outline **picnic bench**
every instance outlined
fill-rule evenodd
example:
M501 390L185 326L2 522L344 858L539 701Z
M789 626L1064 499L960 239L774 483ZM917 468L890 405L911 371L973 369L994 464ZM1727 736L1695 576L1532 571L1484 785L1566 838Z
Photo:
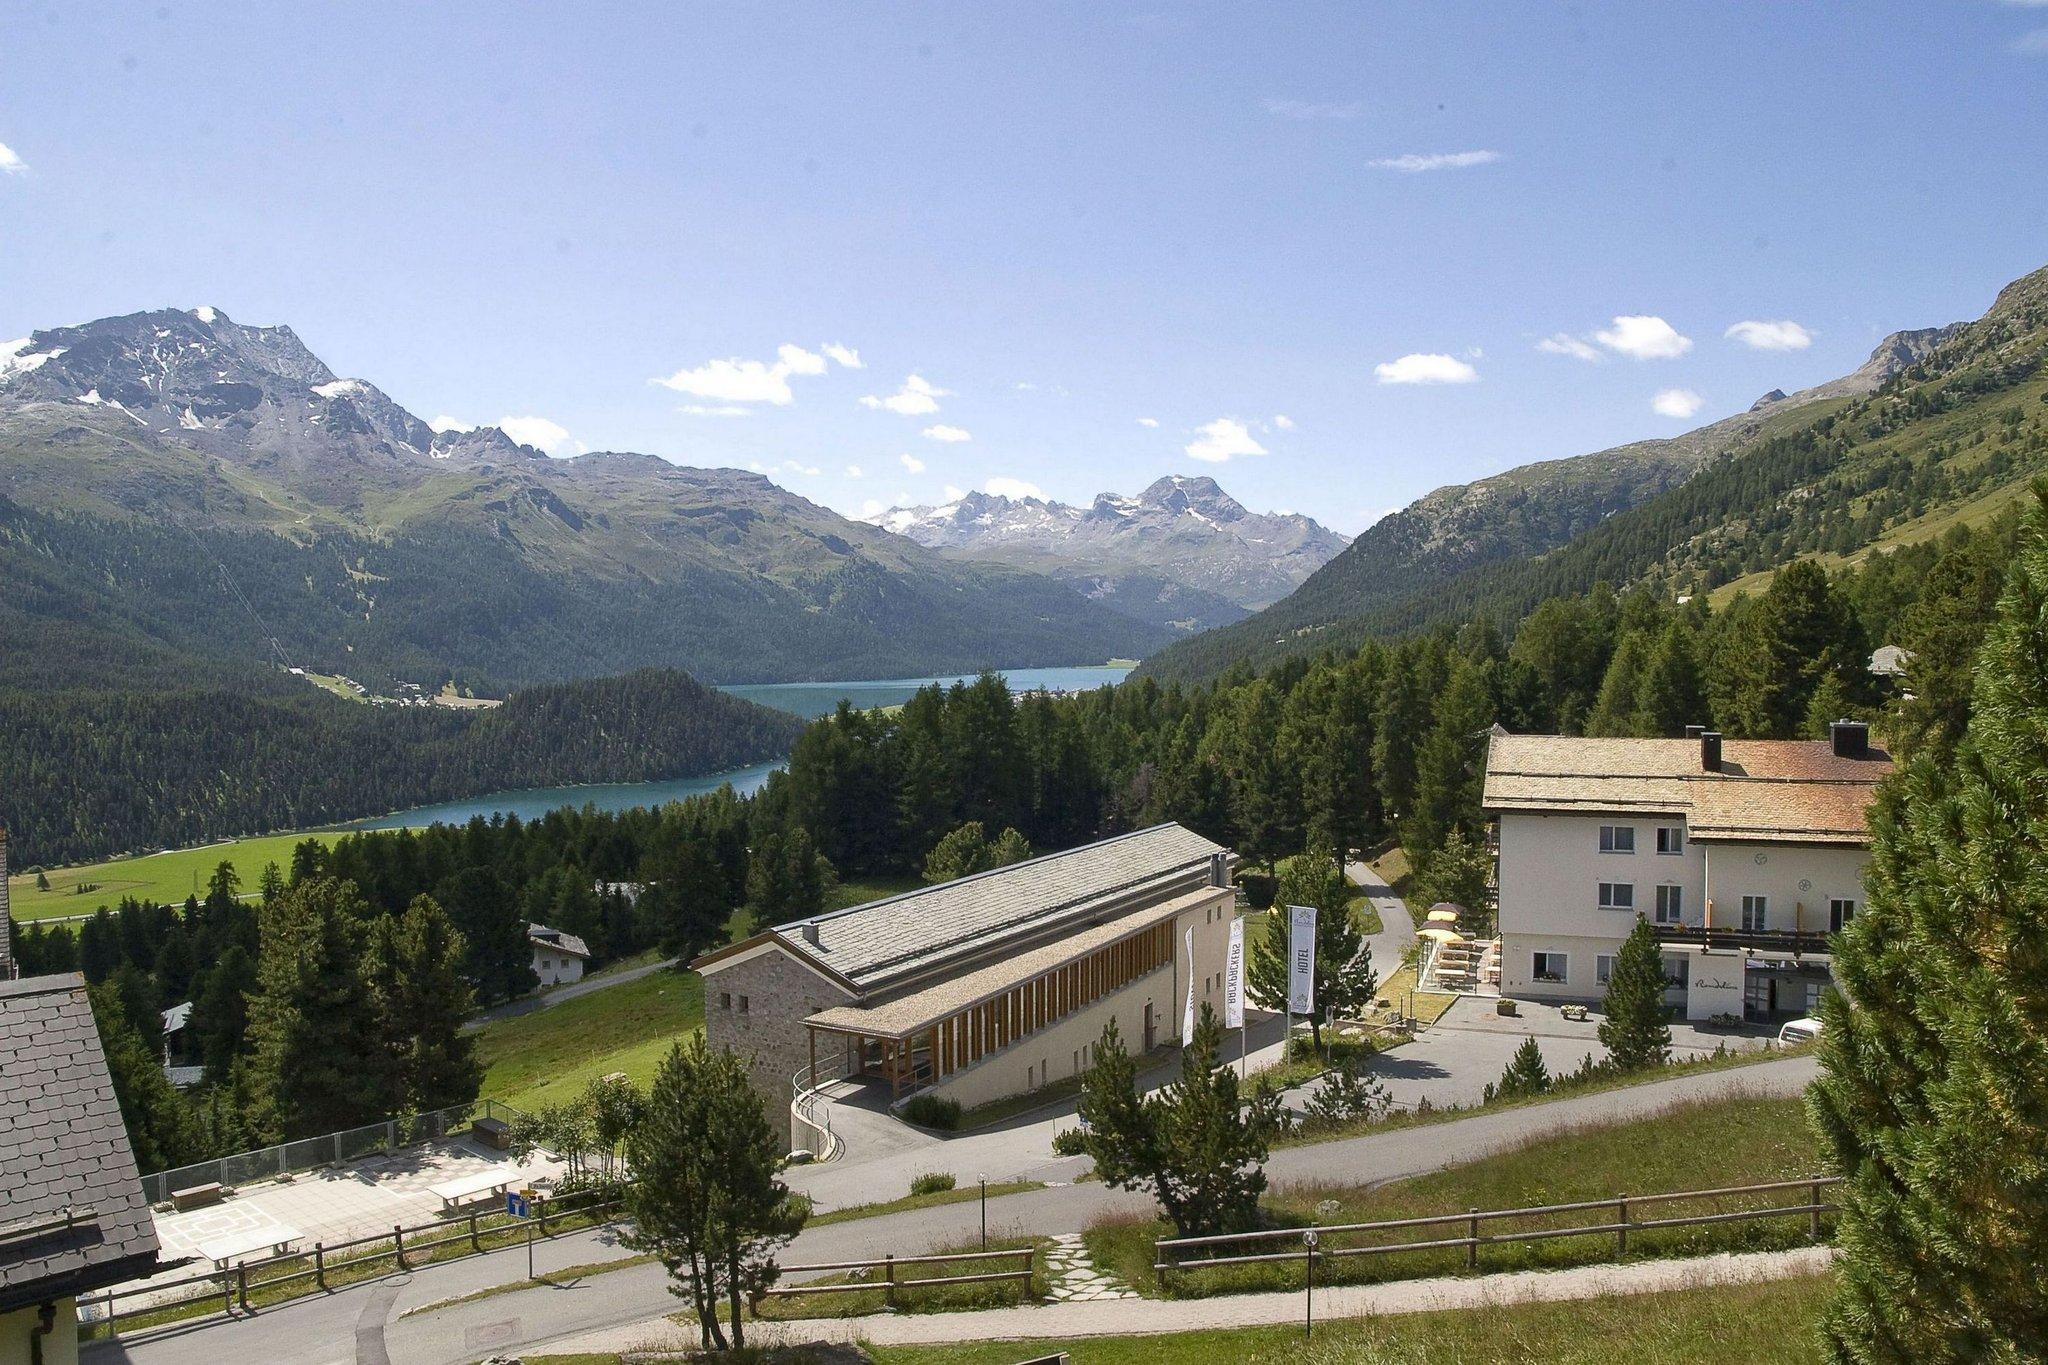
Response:
M225 1197L224 1187L218 1181L172 1191L171 1201L175 1209L181 1212L222 1202Z
M227 1270L235 1263L258 1255L283 1256L295 1250L304 1235L295 1228L280 1223L269 1227L243 1230L203 1242L198 1247L199 1254L213 1263L216 1270Z
M494 1168L430 1186L427 1192L441 1199L443 1211L451 1211L463 1204L483 1198L500 1198L511 1188L524 1182L528 1177L518 1169Z

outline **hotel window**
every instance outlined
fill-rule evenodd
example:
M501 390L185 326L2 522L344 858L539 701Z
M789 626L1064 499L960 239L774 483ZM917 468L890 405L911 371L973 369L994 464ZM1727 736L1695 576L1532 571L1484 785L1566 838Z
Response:
M1635 850L1635 830L1633 826L1612 826L1604 825L1599 828L1599 851L1603 853L1633 854Z
M1603 882L1598 884L1599 907L1603 909L1630 911L1634 910L1634 884Z
M1606 986L1610 980L1615 960L1615 955L1609 954L1597 954L1596 959L1596 984Z
M730 992L721 992L721 1009L729 1011L732 1007L732 997Z
M1538 952L1533 955L1533 979L1538 982L1562 984L1566 982L1568 970L1568 958L1566 954L1550 952Z
M738 1013L745 1014L749 1012L749 997L742 993L738 998Z
M1656 832L1656 852L1661 855L1681 855L1684 850L1684 832L1681 826L1659 826Z
M1655 889L1654 921L1660 924L1676 924L1682 922L1682 887L1674 884L1660 884Z
M1856 903L1853 899L1841 898L1831 898L1829 904L1830 932L1840 932L1853 918L1856 911Z
M1768 912L1768 897L1760 895L1744 895L1741 902L1742 930L1747 931L1762 931L1767 928Z

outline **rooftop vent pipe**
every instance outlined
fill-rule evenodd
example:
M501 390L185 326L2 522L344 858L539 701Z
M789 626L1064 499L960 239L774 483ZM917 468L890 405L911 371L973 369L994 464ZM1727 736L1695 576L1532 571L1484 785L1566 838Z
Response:
M1869 753L1869 728L1867 723L1843 719L1832 722L1829 728L1832 751L1837 758L1863 758Z

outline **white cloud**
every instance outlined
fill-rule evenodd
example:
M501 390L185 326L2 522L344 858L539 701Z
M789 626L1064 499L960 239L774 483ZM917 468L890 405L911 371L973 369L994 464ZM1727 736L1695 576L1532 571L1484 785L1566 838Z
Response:
M822 475L822 469L812 466L806 466L793 459L784 461L780 468L788 473L811 477L818 477Z
M1219 417L1197 429L1197 438L1184 447L1185 453L1195 460L1222 464L1234 457L1263 455L1269 453L1252 436L1246 424L1235 419Z
M824 354L842 367L850 369L862 369L866 367L856 350L833 342L820 347Z
M429 423L430 429L437 433L456 432L460 433L474 430L476 424L464 422L454 417L444 414L435 416Z
M679 409L683 414L704 417L743 417L751 415L754 410L744 406L735 404L712 405L694 404L685 404Z
M1264 102L1267 112L1276 116L1301 121L1329 120L1340 121L1355 119L1365 111L1361 102L1305 101L1296 99L1268 98Z
M859 479L864 477L863 470L859 465L849 464L845 470L846 477L853 479Z
M2039 54L2048 53L2048 28L2039 28L2031 31L2014 40L2009 46L2011 51L2020 54Z
M0 173L14 175L25 174L29 167L14 150L5 143L0 143Z
M1679 419L1691 418L1703 406L1704 400L1699 393L1686 389L1671 388L1658 391L1651 402L1653 410L1657 415Z
M957 486L949 484L942 489L942 497L947 503L957 502L965 496L964 491Z
M1291 432L1295 430L1297 425L1294 420L1283 414L1277 414L1273 419L1273 425L1279 430L1285 432Z
M1679 333L1660 317L1648 315L1624 315L1614 317L1612 327L1595 332L1594 339L1611 350L1638 360L1675 358L1689 352L1693 341Z
M1394 361L1375 365L1375 374L1379 383L1410 385L1435 384L1460 384L1476 382L1480 375L1471 365L1452 356L1438 353L1411 353Z
M1732 324L1724 335L1753 349L1768 351L1787 351L1804 349L1812 345L1813 335L1807 328L1792 320L1769 321L1748 320Z
M944 424L937 424L923 430L922 435L929 439L944 443L962 443L972 440L970 432L961 427Z
M1600 362L1604 357L1594 346L1579 338L1560 332L1539 340L1536 344L1536 349L1543 353L1570 357L1589 362Z
M501 417L495 425L516 443L532 446L554 456L584 452L589 448L581 442L573 440L567 429L547 418L533 415Z
M1405 154L1397 157L1378 159L1370 163L1374 168L1388 169L1411 174L1484 165L1501 160L1501 153L1491 150L1473 150L1464 152L1429 154Z
M1018 499L1029 498L1043 500L1045 494L1035 485L1026 481L1005 476L997 476L987 480L984 486L987 493L994 495Z
M872 518L889 509L883 502L875 499L868 499L863 502L860 514L863 519Z
M795 400L788 380L793 376L821 376L828 368L824 357L787 342L777 349L777 359L771 363L734 357L714 359L692 369L682 369L667 377L656 377L652 382L718 404L767 404L786 407Z
M1160 424L1158 419L1150 417L1140 417L1135 420L1141 426L1150 429L1154 429L1158 428Z
M871 395L862 397L859 401L864 407L889 411L898 415L913 416L928 415L939 411L938 397L950 396L950 391L938 388L917 374L909 374L897 393L884 397Z
M925 471L926 467L924 462L911 454L905 453L899 456L900 462L907 471L912 474L919 474Z

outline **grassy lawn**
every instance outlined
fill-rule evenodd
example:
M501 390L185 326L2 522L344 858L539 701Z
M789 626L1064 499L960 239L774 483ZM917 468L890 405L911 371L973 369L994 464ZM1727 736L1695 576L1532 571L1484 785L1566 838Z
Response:
M1612 1196L1745 1185L1814 1176L1821 1165L1801 1099L1740 1096L1674 1107L1645 1120L1554 1134L1478 1161L1376 1188L1295 1183L1270 1191L1263 1205L1273 1227L1362 1222L1593 1200ZM1639 1231L1629 1238L1630 1258L1774 1249L1806 1244L1807 1219L1799 1216L1762 1221ZM1172 1234L1159 1220L1126 1218L1099 1223L1087 1236L1097 1261L1147 1294L1160 1293L1152 1268L1155 1239ZM1466 1250L1450 1249L1333 1259L1318 1265L1318 1282L1359 1283L1466 1272ZM1300 1287L1303 1267L1292 1261L1169 1274L1163 1292L1170 1297L1195 1297ZM1604 1235L1483 1247L1479 1255L1480 1272L1547 1268L1612 1259L1615 1238ZM1636 1213L1637 1220L1805 1202L1802 1190L1714 1203L1690 1203ZM1462 1236L1463 1224L1326 1238L1326 1245L1355 1246ZM1492 1224L1494 1233L1607 1222L1612 1211L1598 1210Z
M644 1089L671 1044L703 1026L703 984L698 974L661 971L524 1015L492 1021L477 1032L478 1054L486 1069L481 1094L526 1109L575 1097L594 1079L619 1070Z
M192 894L204 895L206 882L221 861L234 863L245 891L254 892L263 867L271 861L288 870L293 847L309 836L331 844L337 833L309 834L304 832L256 837L194 848L117 859L95 864L47 870L50 891L38 891L34 873L10 875L8 883L12 914L23 922L46 917L90 914L103 905L112 906L126 896L173 904L181 903ZM97 889L80 894L76 888L85 883Z
M1832 1277L1816 1276L1763 1283L1552 1303L1522 1303L1316 1324L1313 1340L1305 1342L1299 1325L1133 1337L867 1348L877 1365L1001 1365L1065 1350L1076 1365L1376 1365L1503 1365L1538 1361L1577 1365L1688 1365L1703 1361L1744 1361L1759 1365L1805 1365L1822 1360L1814 1327L1832 1289ZM529 1365L585 1365L596 1358L526 1356Z
M919 1209L978 1200L982 1196L979 1185L969 1185L951 1190L921 1195L908 1195L887 1201L857 1205L813 1215L806 1222L806 1227L815 1227ZM993 1198L1045 1188L1042 1182L1026 1180L991 1183L987 1188L987 1198Z

